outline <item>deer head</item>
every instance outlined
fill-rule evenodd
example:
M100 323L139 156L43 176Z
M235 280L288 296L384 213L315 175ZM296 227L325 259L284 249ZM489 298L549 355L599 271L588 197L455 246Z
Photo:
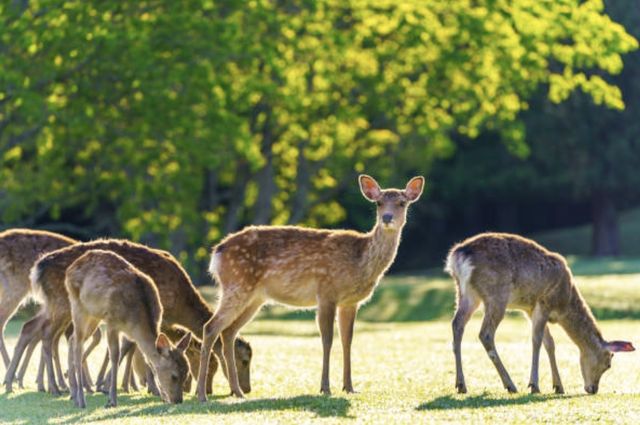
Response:
M402 228L406 221L406 213L408 205L418 200L422 193L424 185L424 178L420 176L412 178L407 184L404 190L392 189L388 189L382 190L376 181L371 177L367 175L361 175L359 178L360 188L363 196L368 200L377 204L377 222L386 230L397 230Z
M595 394L598 392L599 382L602 376L611 366L611 362L615 352L630 352L635 350L634 346L629 342L625 341L612 341L605 342L600 346L598 350L585 350L581 352L580 360L581 370L583 376L585 387L585 391L590 394Z
M151 365L153 369L163 400L170 403L181 403L183 400L183 385L190 373L189 365L185 353L191 341L192 334L189 331L174 347L167 336L163 333L159 334L156 341L156 347L160 360Z

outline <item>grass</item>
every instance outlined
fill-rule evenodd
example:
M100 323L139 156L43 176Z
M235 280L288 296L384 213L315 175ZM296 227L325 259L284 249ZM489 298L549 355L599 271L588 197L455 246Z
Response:
M546 354L541 355L541 395L530 396L526 391L530 361L529 324L520 314L509 315L498 330L497 340L498 350L520 392L510 396L502 388L497 374L476 336L479 332L481 313L477 313L468 325L463 344L463 357L469 394L457 395L454 391L454 362L450 347L451 334L449 322L453 305L453 287L449 280L440 275L398 276L386 278L377 290L371 302L364 307L357 323L353 351L354 384L359 394L347 395L341 392L341 347L336 337L332 354L331 382L334 395L329 397L318 395L321 366L321 344L310 312L293 312L272 306L245 329L244 334L255 347L252 375L253 392L243 401L227 397L228 388L222 375L215 376L214 398L202 405L190 394L182 405L167 405L143 393L119 394L119 407L105 410L106 395L89 395L87 411L76 410L66 396L57 398L35 392L35 363L30 369L26 381L29 388L5 395L0 389L0 422L14 424L62 424L85 422L108 424L168 423L304 423L313 422L382 423L469 422L536 423L637 422L640 415L640 364L637 353L615 355L612 370L604 375L598 396L585 396L578 361L578 351L559 327L553 326L559 365L567 395L551 395L551 381ZM599 318L603 334L610 339L640 340L640 327L635 319L640 318L640 274L631 273L637 262L629 260L623 267L607 263L602 265L601 271L621 273L599 275L587 266L577 282ZM12 320L7 330L10 346L14 345L21 322ZM94 375L104 349L91 358ZM63 344L61 356L66 359L66 349ZM580 259L576 259L576 268L580 270ZM211 297L211 289L207 287L206 296Z

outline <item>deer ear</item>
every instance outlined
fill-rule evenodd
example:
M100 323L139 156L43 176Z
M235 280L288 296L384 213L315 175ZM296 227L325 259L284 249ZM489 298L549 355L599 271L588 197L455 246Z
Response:
M635 347L633 346L631 342L623 341L608 341L610 342L606 342L605 346L609 351L614 352L630 352L635 351Z
M171 343L167 336L163 333L160 333L157 338L156 341L156 346L157 350L161 353L165 350L169 350L171 347Z
M418 176L411 179L407 184L405 190L405 194L409 200L409 201L413 202L417 200L422 194L425 181L424 177Z
M372 202L376 202L380 198L381 194L381 190L377 182L371 177L367 175L360 175L359 180L360 188L363 195L366 199Z
M183 353L186 351L190 344L192 338L192 334L193 333L189 332L183 336L178 343L176 347L179 352Z

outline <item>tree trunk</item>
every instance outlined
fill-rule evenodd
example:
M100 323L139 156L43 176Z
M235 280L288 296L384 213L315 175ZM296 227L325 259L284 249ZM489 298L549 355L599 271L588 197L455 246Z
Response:
M592 198L592 218L593 222L592 239L592 255L597 256L615 256L620 255L618 217L614 202L610 194L605 190L594 191Z
M270 223L273 215L272 206L272 201L277 191L277 187L275 181L275 176L273 146L276 137L273 131L272 124L272 109L268 104L265 108L266 117L262 131L262 143L261 152L266 161L264 167L257 173L256 178L258 186L258 192L255 207L255 212L253 224L263 225Z

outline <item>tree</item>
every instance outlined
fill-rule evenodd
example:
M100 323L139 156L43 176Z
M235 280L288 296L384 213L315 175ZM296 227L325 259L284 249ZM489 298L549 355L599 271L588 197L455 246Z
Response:
M528 107L527 99L541 83L548 85L551 100L562 101L578 88L595 100L615 109L622 106L620 90L597 74L617 73L621 68L621 55L637 47L634 39L603 13L601 1L462 1L456 2L371 0L347 3L335 1L254 1L246 3L202 1L168 2L91 2L48 0L29 0L0 5L0 88L1 215L6 224L61 226L87 235L120 234L170 248L191 266L207 257L205 246L247 223L279 223L334 224L346 219L345 207L356 173L371 169L382 178L410 172L425 172L434 159L451 153L456 133L474 138L484 129L498 131L513 152L526 152L519 114Z

